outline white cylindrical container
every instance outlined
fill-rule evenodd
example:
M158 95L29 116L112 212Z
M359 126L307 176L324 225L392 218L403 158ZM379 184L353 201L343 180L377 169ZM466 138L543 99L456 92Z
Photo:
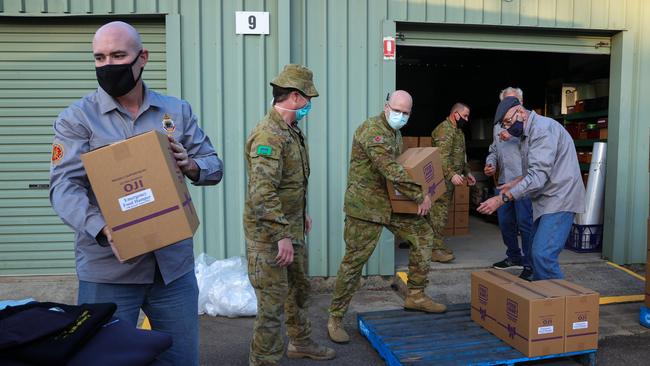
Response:
M585 209L585 213L576 215L574 223L581 225L598 225L603 224L603 217L606 165L606 148L607 144L603 142L595 142L593 148L592 158L589 170L585 201L586 205Z

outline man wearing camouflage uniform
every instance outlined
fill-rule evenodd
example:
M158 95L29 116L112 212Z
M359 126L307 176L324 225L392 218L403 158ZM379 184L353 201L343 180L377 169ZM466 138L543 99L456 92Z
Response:
M342 320L347 310L353 295L358 288L363 267L373 252L384 226L411 244L409 261L408 294L403 305L407 309L429 312L445 312L446 306L435 303L423 293L426 286L431 254L432 230L424 217L431 207L431 201L428 195L423 194L421 186L414 182L403 167L395 160L402 152L402 140L399 129L405 125L411 112L412 98L406 91L394 91L380 114L365 121L356 130L353 139L344 208L346 214L344 234L346 245L346 251L338 272L335 290L329 310L328 333L334 342L344 343L349 341L349 336L343 327ZM400 193L418 203L418 214L398 214L392 212L386 184L387 180L391 182Z
M464 177L467 176L467 182L471 187L476 183L475 178L471 175L469 166L466 161L465 138L461 129L468 123L470 111L468 106L462 103L456 103L452 108L448 117L432 131L432 146L440 149L440 154L447 191L437 200L433 203L429 217L429 221L434 233L432 255L432 260L444 263L452 261L454 257L453 252L443 244L443 233L448 217L448 208L453 196L455 186L466 184Z
M311 327L307 315L307 302L309 290L309 283L305 272L306 262L305 236L311 230L311 220L306 213L307 183L310 171L307 145L297 124L311 109L311 98L318 96L311 71L302 65L287 65L281 73L270 83L273 88L273 104L269 111L248 136L245 151L245 155L248 177L248 188L244 216L244 226L247 243L248 274L255 291L258 303L254 332L250 347L249 365L276 365L282 357L284 346L281 332L280 318L284 309L289 342L287 353L288 358L310 358L320 360L335 358L334 350L319 345L310 339Z

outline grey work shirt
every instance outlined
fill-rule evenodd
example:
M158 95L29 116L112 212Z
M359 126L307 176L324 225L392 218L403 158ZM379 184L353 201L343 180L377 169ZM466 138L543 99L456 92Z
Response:
M521 146L522 170L526 176L509 191L516 200L528 194L532 201L534 221L538 219L541 215L565 211L577 213L583 213L585 208L585 191L573 140L564 127L555 120L538 115L534 112L530 112L530 115L524 126L524 131L521 138Z
M499 136L499 133L504 130L499 124L495 124L493 131L493 141L489 148L489 153L486 159L486 165L489 164L496 168L497 166L499 171L498 184L503 184L509 182L522 175L522 165L520 149L520 139L513 136L506 141L502 140Z
M53 150L63 152L52 163L50 171L50 200L54 209L64 222L75 231L75 253L78 278L84 281L103 283L142 284L153 283L157 264L166 284L193 270L193 242L191 238L135 258L124 263L120 263L109 246L100 246L96 239L105 224L81 160L81 154L97 148L135 135L153 130L164 132L162 122L165 113L170 115L176 126L173 135L184 147L200 168L200 173L195 185L215 185L222 179L223 166L209 139L197 124L197 118L186 101L154 92L145 87L143 102L135 120L117 101L100 88L77 101L60 113L54 124L55 133Z

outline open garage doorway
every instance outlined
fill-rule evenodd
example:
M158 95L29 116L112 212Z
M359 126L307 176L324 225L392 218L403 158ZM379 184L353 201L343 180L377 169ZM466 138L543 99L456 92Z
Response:
M610 54L593 54L521 50L477 49L469 48L402 45L398 43L396 66L396 88L409 91L414 97L413 112L408 124L401 130L403 136L418 137L420 145L430 137L432 130L446 118L452 105L456 102L467 103L471 109L470 123L463 130L466 140L467 159L478 182L470 191L466 202L457 202L450 206L446 243L455 253L456 259L453 263L480 267L504 259L505 249L495 215L489 216L480 215L475 210L479 203L493 195L495 184L493 179L483 174L483 168L492 138L494 113L499 100L499 92L509 86L522 88L526 108L552 118L565 125L575 139L577 155L590 154L595 141L607 141L606 123L598 125L598 120L607 117L610 65ZM570 86L578 99L588 99L592 101L586 114L567 114L575 111L574 100L568 100L566 91ZM396 265L398 270L407 268L408 250L405 245L399 245L396 250ZM600 258L600 253L578 254L565 250L562 256L574 260ZM586 174L589 169L589 163L584 156L580 169Z

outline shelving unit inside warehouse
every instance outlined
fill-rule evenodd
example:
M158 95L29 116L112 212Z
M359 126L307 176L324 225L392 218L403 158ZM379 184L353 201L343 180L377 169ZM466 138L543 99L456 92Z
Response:
M560 91L559 98L552 94L546 96L554 103L547 103L547 114L549 110L553 112L561 111L561 115L554 118L562 123L573 138L584 185L587 189L593 153L594 144L598 142L607 142L608 134L608 98L609 79L603 78L569 84L555 85L553 89L556 93ZM565 248L578 252L593 252L600 251L602 247L603 225L591 223L587 224L574 223Z
M574 139L581 169L583 173L583 181L586 185L588 176L584 174L589 171L589 166L591 162L593 144L596 142L607 142L608 132L608 109L603 110L579 112L568 114L564 117L564 122L565 126Z

